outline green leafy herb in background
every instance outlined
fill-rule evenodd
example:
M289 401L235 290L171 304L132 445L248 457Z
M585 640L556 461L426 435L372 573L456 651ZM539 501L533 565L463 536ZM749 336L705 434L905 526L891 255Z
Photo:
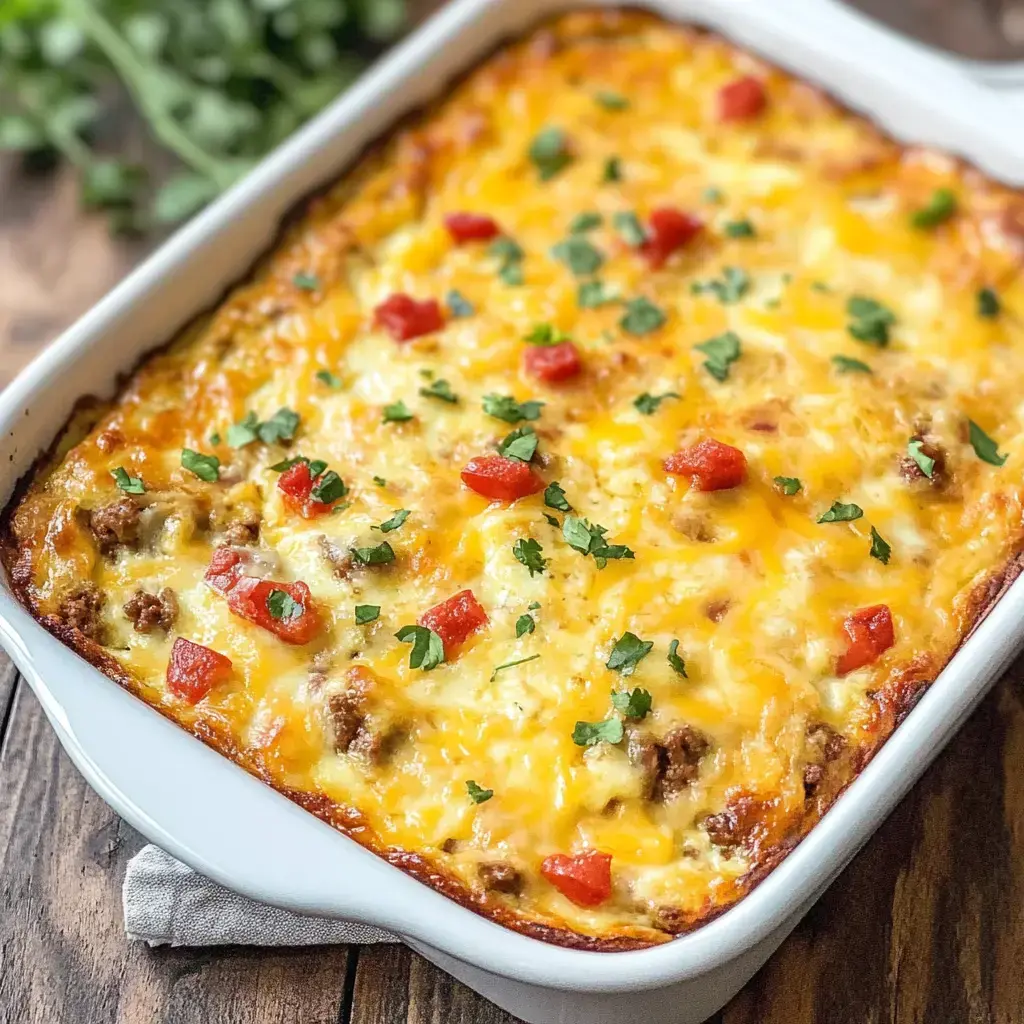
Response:
M0 5L0 149L32 155L32 166L45 165L54 155L71 163L80 174L83 204L108 210L115 230L137 230L186 219L244 174L262 157L342 91L405 23L405 0L5 0ZM116 143L112 123L128 98L152 139L175 159L177 170L158 186Z

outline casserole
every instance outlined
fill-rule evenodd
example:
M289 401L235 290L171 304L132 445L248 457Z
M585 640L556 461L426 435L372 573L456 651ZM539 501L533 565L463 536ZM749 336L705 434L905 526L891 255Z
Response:
M1013 591L999 605L910 718L933 736L901 730L808 840L746 901L696 935L663 948L602 960L598 979L588 955L546 948L532 954L533 944L465 914L433 893L411 896L408 879L389 879L388 869L357 850L346 850L344 886L331 893L339 840L213 758L171 731L51 643L15 606L5 599L5 635L16 659L38 689L51 718L92 781L146 834L205 873L250 894L292 907L370 919L494 971L537 984L540 990L497 990L487 976L448 958L445 964L507 1005L517 991L524 1001L511 1008L534 1020L608 1019L624 1010L625 1001L566 1000L564 1009L549 989L625 990L704 976L686 992L695 1020L707 1015L759 964L867 833L865 829L897 798L896 786L877 804L857 803L855 797L903 750L901 782L909 785L909 764L919 769L1015 647L1020 631L1007 631L1019 602ZM189 291L193 306L214 296L200 284L228 250L257 251L282 204L313 182L301 172L287 187L273 175L286 155L302 157L312 135L307 131L248 184L252 220L242 216L238 191L186 232L28 372L9 393L6 425L10 430L30 405L28 420L7 435L7 453L15 471L23 470L60 425L57 414L84 390L109 391L108 367L132 330L133 350L122 354L119 366L168 333L183 308L174 298ZM1009 120L996 102L965 85L946 94L928 141L959 147L991 171L1009 176L1014 154L1010 145L985 147L976 114L982 108L986 126L1009 127ZM468 49L522 26L542 11L489 5L486 27L472 4L447 11L430 29L436 41L453 40L456 29ZM920 88L908 86L904 118L918 118L933 105L928 93L953 78L925 59L915 64L909 50L905 61L919 73ZM812 61L796 28L795 9L780 6L793 50L769 54L777 60L808 60L811 73L842 93L823 71L827 58ZM215 215L235 219L200 248L202 259L169 273ZM274 853L246 840L258 818L265 826L272 814L286 828L272 827ZM304 170L323 177L349 154L332 154L314 151ZM765 45L783 32L770 15L744 23ZM134 778L131 767L146 761L145 750L155 751L166 771ZM60 681L67 667L91 680L87 695ZM353 113L369 98L364 87L338 109ZM821 852L830 832L837 847L821 865L807 851ZM128 285L150 296L139 306L123 303ZM36 401L43 388L54 417L44 423ZM399 52L421 56L429 31ZM373 81L385 86L397 65L390 61ZM820 27L809 10L799 24L811 34ZM429 61L412 79L436 75L437 66ZM118 737L117 751L101 741L105 730ZM787 901L771 904L781 885L789 885ZM713 8L688 11L715 23ZM243 268L237 258L217 287ZM887 111L898 131L901 111L890 105ZM175 794L184 788L193 795L187 808ZM224 808L241 813L228 829ZM867 75L850 74L870 94ZM70 372L53 380L61 359ZM154 276L169 272L158 288ZM727 6L722 27L729 31Z

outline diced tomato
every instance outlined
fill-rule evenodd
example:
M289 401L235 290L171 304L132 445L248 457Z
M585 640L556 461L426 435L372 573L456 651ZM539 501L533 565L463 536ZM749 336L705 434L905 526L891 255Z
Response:
M855 611L844 620L843 627L850 640L847 650L838 658L836 670L840 676L874 662L883 653L894 645L895 640L893 623L889 607L883 604L869 607Z
M195 704L206 696L214 687L230 678L233 666L227 656L178 636L173 644L166 672L167 687L170 692L190 704Z
M299 645L307 643L316 635L321 626L320 617L312 600L308 586L303 582L287 583L261 579L244 573L245 561L241 553L231 548L223 547L214 552L204 578L208 586L225 597L229 608L233 613L273 633L286 643ZM271 610L272 603L283 611L279 618ZM275 591L282 592L286 596L269 600Z
M417 300L403 293L394 293L376 307L374 311L374 320L376 325L388 331L396 341L403 342L442 329L444 321L440 307L437 301L433 299Z
M527 373L549 383L561 382L572 378L579 374L582 368L579 350L572 341L564 341L557 344L547 346L529 345L524 354L524 366Z
M335 502L325 502L317 500L312 493L317 478L314 478L308 464L304 462L298 462L282 472L278 479L277 486L284 496L285 504L308 520L330 512L334 508Z
M519 460L499 455L489 455L471 459L461 473L462 481L472 490L488 499L509 502L537 492L545 487L544 482L534 472L528 464Z
M664 461L664 470L670 474L690 477L692 486L702 491L710 491L734 488L743 483L746 477L747 465L745 456L741 450L713 439L707 439L671 455Z
M591 850L575 855L556 854L549 856L542 862L541 871L545 878L567 898L578 905L586 907L595 907L607 900L611 893L611 855Z
M446 654L466 640L472 633L486 625L489 620L485 610L476 599L472 591L467 589L428 610L420 617L419 624L432 630L442 639Z
M500 232L499 226L495 220L489 216L465 212L457 212L446 215L444 219L445 225L453 240L459 244L471 241L485 241L496 237Z
M763 112L767 104L767 95L763 82L755 76L746 76L735 80L721 88L718 95L718 114L721 121L752 120Z
M670 207L662 207L651 212L646 242L641 245L640 250L652 268L657 269L664 265L670 255L687 244L704 230L704 223L699 218L678 209Z

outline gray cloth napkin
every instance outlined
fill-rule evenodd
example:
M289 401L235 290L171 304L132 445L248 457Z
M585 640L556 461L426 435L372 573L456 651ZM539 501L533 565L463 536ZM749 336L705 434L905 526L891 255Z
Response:
M295 946L342 943L398 942L396 937L371 926L338 920L304 916L255 902L237 894L205 878L153 845L147 845L128 864L123 887L123 907L126 932L130 940L145 941L150 945L201 946L232 944L267 946Z

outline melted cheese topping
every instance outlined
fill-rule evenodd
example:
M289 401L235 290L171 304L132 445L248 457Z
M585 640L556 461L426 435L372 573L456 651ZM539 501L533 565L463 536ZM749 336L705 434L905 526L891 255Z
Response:
M39 615L62 616L66 595L88 579L104 594L100 640L145 696L187 726L215 734L272 782L357 809L376 847L415 852L475 893L482 908L591 935L657 940L701 920L742 893L744 878L811 822L893 725L879 701L909 679L932 679L977 614L976 590L1012 556L1020 540L1024 430L1024 296L1012 195L944 156L901 149L809 87L714 38L637 14L584 13L567 16L496 56L316 202L249 283L168 350L152 357L86 434L67 442L16 511L12 523L26 596ZM490 503L462 485L459 471L513 429L481 409L488 393L540 400L538 474L561 484L573 508L636 554L601 567L566 543L541 493L510 504ZM276 580L305 580L326 625L314 643L296 648L233 614L202 577L227 524L247 514L261 521L258 544ZM657 741L684 724L708 742L694 779L658 800L626 743L576 746L574 725L618 716L609 694L638 686L651 693L652 711L627 729ZM410 648L393 634L462 589L472 589L490 622L432 672L410 668ZM656 271L612 227L617 212L648 213L672 205L706 221L705 232ZM336 513L306 521L283 504L273 465L296 454L327 461L350 489ZM662 469L663 458L707 436L742 449L750 470L742 487L705 494ZM455 288L475 311L405 345L374 326L373 308L393 292L441 300ZM544 856L595 849L612 855L613 895L595 909L576 906L538 872ZM165 669L177 635L229 656L234 674L193 708L166 690ZM88 527L89 513L120 497L110 473L119 466L146 483L139 539L101 554ZM545 322L573 338L585 365L578 380L546 386L521 370L526 334ZM844 617L883 602L892 610L896 642L877 662L840 677ZM489 214L522 249L522 285L506 284L486 243L453 244L442 218L458 210ZM329 702L358 679L367 689L362 724L387 745L376 758L336 746ZM666 314L665 325L642 336L623 330L621 301L581 309L577 286L595 278L621 300L646 297ZM229 447L226 431L251 411L264 421L285 406L301 417L293 442ZM171 629L137 633L122 608L136 590L174 589L180 611ZM586 211L603 219L585 236L604 256L597 274L578 277L551 252ZM754 120L720 121L717 90L744 74L765 82L768 108ZM896 316L886 348L861 343L848 332L850 296L872 297ZM904 479L899 466L914 435L944 451L944 487ZM544 181L527 153L547 126L566 133L572 162ZM373 546L388 539L396 562L336 573L323 549ZM614 643L627 630L654 646L629 678L605 667ZM743 348L720 382L695 345L732 330ZM931 230L910 223L941 187L956 192L958 213ZM519 894L484 892L479 867L499 861L520 871ZM220 457L220 482L205 483L180 466L183 446ZM993 436L1007 460L1000 468L979 459L967 437L969 419ZM731 303L707 286L731 267L744 271L750 286ZM541 543L547 570L532 576L511 550L521 537ZM834 781L816 798L813 766L824 764L821 735L833 737ZM859 521L818 524L834 500L861 506ZM979 288L998 292L1002 315L978 316ZM382 408L402 399L415 418L383 423ZM424 397L421 388L445 379L458 403ZM888 564L870 556L872 526L892 547ZM647 415L634 404L643 392L672 396ZM861 359L872 371L839 373L832 356ZM404 507L409 519L385 537L374 528ZM355 625L354 605L380 605L377 621ZM495 794L479 805L467 797L469 779ZM674 639L687 667L684 679L666 657ZM776 476L799 478L799 493L782 494ZM733 237L729 223L751 222L754 237ZM529 613L536 629L516 638L516 620ZM626 109L595 99L602 91L624 96ZM606 180L609 159L619 160L620 180Z

